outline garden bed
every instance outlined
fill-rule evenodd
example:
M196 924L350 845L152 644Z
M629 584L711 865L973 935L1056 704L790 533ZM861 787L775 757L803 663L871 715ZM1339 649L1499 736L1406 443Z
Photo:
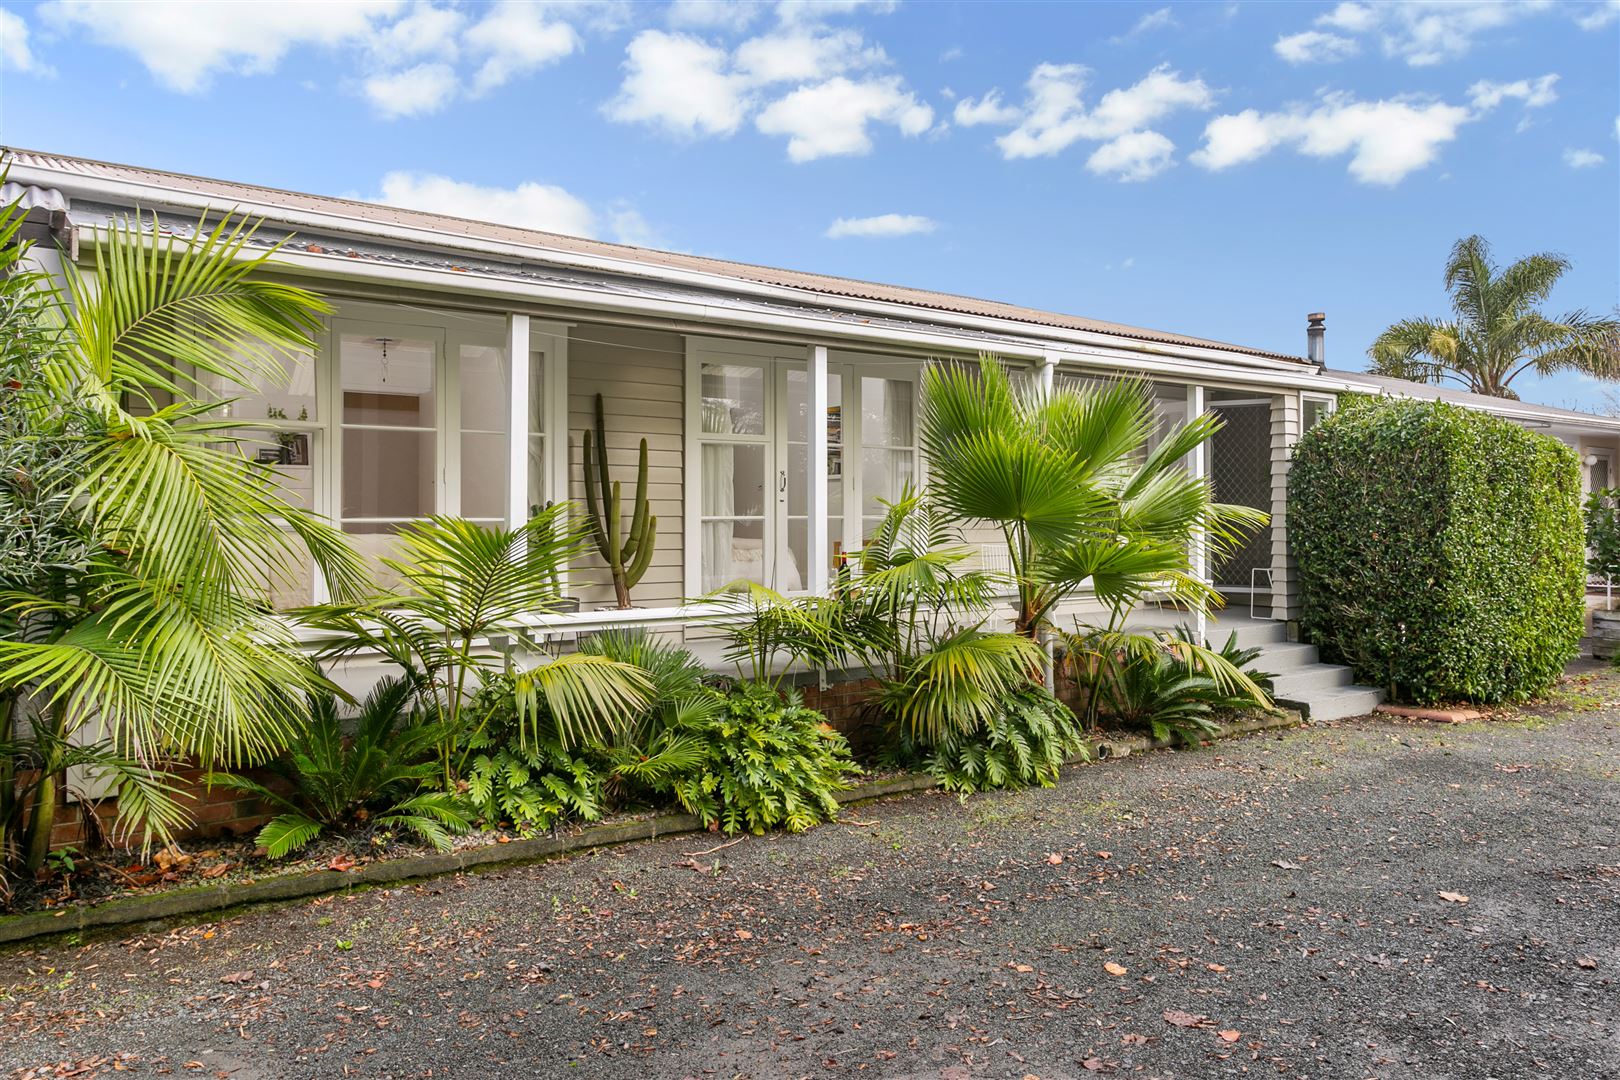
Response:
M258 853L252 841L197 843L190 852L173 847L135 866L128 852L76 859L92 868L70 897L52 896L49 886L13 896L16 907L31 899L35 908L0 917L0 943L71 932L201 914L254 903L282 901L505 864L542 860L575 851L704 830L697 816L680 813L626 815L540 837L524 838L496 830L461 835L448 853L398 840L364 851L365 838L334 837L321 841L299 858L271 860ZM843 805L936 788L935 778L917 772L870 777L837 795ZM1173 746L1173 740L1111 732L1094 741L1094 758L1107 759ZM1298 712L1243 716L1224 725L1217 739L1299 724Z

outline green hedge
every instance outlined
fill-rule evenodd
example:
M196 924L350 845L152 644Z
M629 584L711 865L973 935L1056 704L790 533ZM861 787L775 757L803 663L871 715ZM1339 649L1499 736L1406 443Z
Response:
M1584 554L1578 457L1571 448L1504 419L1439 403L1361 397L1345 399L1339 411L1304 435L1297 447L1290 475L1289 530L1299 571L1302 634L1330 660L1350 664L1361 682L1387 687L1397 700L1424 703L1459 700L1489 703L1526 698L1548 688L1578 651L1584 620Z

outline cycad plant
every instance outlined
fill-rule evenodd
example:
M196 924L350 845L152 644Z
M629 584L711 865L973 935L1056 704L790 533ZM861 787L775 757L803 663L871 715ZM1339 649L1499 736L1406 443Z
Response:
M1139 381L1121 380L1082 389L1014 386L1000 362L986 356L975 369L959 364L934 364L924 371L921 439L930 462L930 494L944 510L964 521L989 523L1002 533L1017 595L1016 632L1034 638L1056 605L1085 587L1110 610L1115 625L1148 593L1159 593L1192 609L1205 609L1218 599L1210 586L1193 575L1190 552L1196 538L1216 557L1268 519L1261 510L1214 503L1207 481L1189 475L1182 461L1219 429L1219 419L1207 413L1174 427L1151 451L1147 446L1157 423L1150 389Z
M239 774L210 774L208 781L254 796L280 811L258 834L258 843L277 859L309 845L326 829L333 826L380 828L407 832L443 851L449 848L451 834L464 831L470 824L454 793L427 788L437 770L432 755L442 733L437 725L413 714L414 688L405 679L390 678L379 681L348 723L340 715L338 696L327 688L308 696L308 720L283 754L265 766L285 782L287 794Z
M1620 317L1591 315L1582 309L1551 317L1539 309L1571 265L1568 259L1552 253L1531 254L1502 269L1491 261L1489 244L1477 234L1456 242L1445 265L1444 286L1451 298L1452 318L1410 318L1386 327L1368 350L1373 373L1437 385L1449 382L1476 393L1507 398L1518 398L1510 383L1528 370L1542 377L1569 370L1602 379L1620 379Z
M232 441L242 422L218 420L211 383L246 385L282 378L284 352L306 349L325 306L313 293L259 276L273 249L250 248L255 226L227 218L183 236L123 220L93 237L94 273L67 264L64 289L27 267L26 246L10 247L22 218L15 204L0 211L1 420L6 467L0 485L0 728L8 737L0 799L0 852L9 871L33 872L46 855L60 787L69 765L91 765L117 780L121 826L161 838L184 819L163 772L171 758L185 754L228 767L269 755L298 730L301 693L317 684L287 628L266 610L266 584L280 581L298 547L311 552L338 594L358 583L362 566L332 527L284 501L273 470L254 461Z
M491 528L454 517L436 517L404 526L398 534L399 556L383 560L399 580L389 592L359 601L313 606L297 612L303 623L333 635L319 655L325 662L372 650L400 668L416 690L419 706L443 724L438 752L443 786L454 786L465 756L457 749L490 720L489 711L469 708L476 701L494 702L479 690L494 675L504 676L510 688L519 732L525 740L553 733L563 747L609 740L647 705L649 677L635 666L586 652L549 657L522 646L525 616L559 609L558 572L585 548L586 536L565 503L542 509L517 529ZM523 664L522 655L534 651L535 663Z

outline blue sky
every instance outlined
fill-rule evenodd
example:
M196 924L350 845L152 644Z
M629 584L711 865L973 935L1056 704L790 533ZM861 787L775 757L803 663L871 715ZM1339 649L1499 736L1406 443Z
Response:
M1479 231L1503 261L1532 251L1557 250L1576 263L1549 306L1606 310L1620 297L1620 2L1059 4L899 3L607 4L356 2L193 4L56 0L40 4L0 3L0 142L313 192L364 197L713 255L953 291L1294 352L1302 351L1305 313L1327 311L1329 363L1360 368L1367 343L1390 320L1445 311L1439 268L1452 241ZM1569 376L1516 385L1525 398L1578 407L1601 406L1604 389Z

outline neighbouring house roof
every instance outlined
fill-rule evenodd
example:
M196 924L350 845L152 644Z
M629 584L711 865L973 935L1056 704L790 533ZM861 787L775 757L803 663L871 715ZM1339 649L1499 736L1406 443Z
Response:
M461 246L520 245L565 256L578 255L617 260L627 264L694 272L729 280L805 292L820 297L895 304L939 313L1002 320L1178 347L1215 350L1314 367L1305 358L1207 339L947 293L771 267L595 240L460 217L201 177L30 150L5 149L6 160L27 169L205 197L223 210L243 203L355 222L374 234L395 230L436 234Z
M1540 422L1550 425L1606 428L1612 430L1620 426L1620 418L1484 395L1437 385L1416 382L1359 371L1343 370L1323 367L1321 375L1365 388L1366 392L1424 400L1441 401L1468 408L1491 412L1524 422Z

